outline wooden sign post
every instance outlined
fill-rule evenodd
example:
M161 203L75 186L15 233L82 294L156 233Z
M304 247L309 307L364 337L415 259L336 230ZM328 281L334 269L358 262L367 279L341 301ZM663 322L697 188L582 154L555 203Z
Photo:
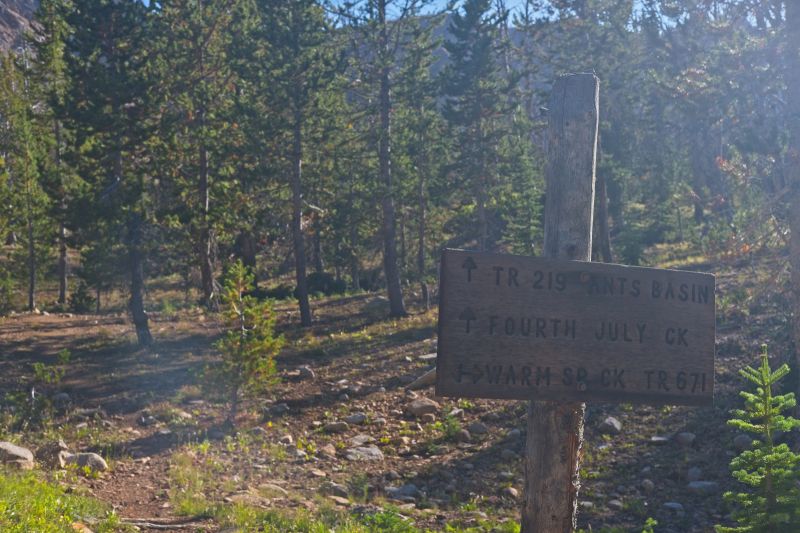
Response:
M436 394L442 396L530 399L525 457L525 497L522 515L522 533L573 532L579 483L578 472L586 400L704 405L713 401L715 316L714 277L709 274L590 263L598 115L599 80L591 73L559 77L554 86L550 105L544 259L447 249L442 258L441 275Z

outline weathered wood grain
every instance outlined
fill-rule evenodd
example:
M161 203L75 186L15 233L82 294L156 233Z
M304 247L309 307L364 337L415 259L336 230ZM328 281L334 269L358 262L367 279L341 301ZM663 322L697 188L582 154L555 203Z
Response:
M713 401L715 331L714 276L709 274L575 261L556 260L446 249L442 258L437 375L437 396L657 403L707 405Z

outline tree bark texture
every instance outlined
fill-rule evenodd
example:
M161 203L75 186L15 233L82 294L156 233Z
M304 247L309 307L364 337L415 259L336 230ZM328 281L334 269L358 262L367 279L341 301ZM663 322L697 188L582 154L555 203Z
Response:
M303 116L299 101L295 103L293 133L293 166L291 176L292 202L292 230L294 249L296 282L297 286L296 295L298 299L302 327L311 327L312 321L308 294L307 275L307 266L305 246L305 240L302 227L302 188L301 184L302 172L302 130Z
M142 250L143 222L141 215L133 212L128 218L128 243L129 265L131 277L129 309L131 313L136 331L139 346L144 347L150 346L153 340L149 327L147 314L144 308L144 255Z
M599 81L593 74L573 74L557 78L551 94L549 118L546 175L545 238L544 257L590 261L592 235L599 104ZM577 496L580 484L578 472L583 435L585 403L553 403L532 401L529 405L525 457L525 485L521 533L550 533L569 532L575 530Z
M388 38L386 12L386 0L380 0L378 8L379 14L381 56L379 98L379 143L378 150L380 178L384 188L381 202L383 214L382 230L384 245L384 271L386 279L391 316L399 317L407 315L405 308L400 280L400 272L398 264L396 237L396 215L393 194L393 182L390 164L390 111L391 107L390 94L390 82L388 58Z
M203 294L203 302L206 307L213 311L218 309L216 282L214 275L213 235L211 230L209 217L210 211L210 194L209 173L208 150L205 145L205 141L201 141L201 145L199 149L199 185L198 189L201 208L200 232L198 245L201 276L201 282ZM205 112L203 108L200 112L200 129L204 131L205 121Z

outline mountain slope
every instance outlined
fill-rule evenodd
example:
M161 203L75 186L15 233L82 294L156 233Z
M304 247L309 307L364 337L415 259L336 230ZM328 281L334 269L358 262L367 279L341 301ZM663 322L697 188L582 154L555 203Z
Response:
M0 0L0 49L7 50L20 44L21 37L24 31L28 26L38 5L38 0Z

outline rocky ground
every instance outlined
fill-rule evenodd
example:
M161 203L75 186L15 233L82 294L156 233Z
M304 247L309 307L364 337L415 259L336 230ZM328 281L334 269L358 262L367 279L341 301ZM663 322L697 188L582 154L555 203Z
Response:
M194 307L153 315L154 349L139 351L124 315L25 314L0 319L0 391L5 392L0 438L28 448L36 457L0 447L0 458L41 469L71 489L111 502L121 516L142 528L171 525L175 530L216 531L221 527L208 510L234 504L315 514L330 507L358 514L392 507L421 528L442 531L447 523L492 530L517 519L522 487L522 453L525 436L525 404L521 402L435 398L432 387L409 390L408 386L435 364L436 312L413 309L412 316L398 321L385 318L384 300L374 294L315 300L316 326L305 332L291 327L298 320L293 306L277 306L287 343L277 362L281 379L266 395L247 404L234 429L224 425L227 405L211 369L217 357L211 344L221 331L213 319ZM737 404L738 369L755 361L760 343L769 342L777 355L785 344L786 326L780 310L784 303L769 284L769 265L760 272L730 267L718 273L718 346L714 408L627 405L588 405L579 508L579 527L592 531L640 531L648 516L659 520L655 531L708 532L715 523L729 523L722 493L735 487L728 470L729 459L750 442L725 424L730 408ZM47 400L44 416L30 405L31 385L35 398ZM64 375L45 380L42 368L64 369ZM58 364L58 353L69 349L69 364Z

